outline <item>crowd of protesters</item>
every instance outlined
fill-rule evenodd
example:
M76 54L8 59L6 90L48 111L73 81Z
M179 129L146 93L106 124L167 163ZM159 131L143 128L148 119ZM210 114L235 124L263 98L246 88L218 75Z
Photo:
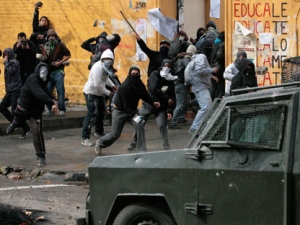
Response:
M122 84L118 78L114 64L115 59L114 50L121 41L120 35L103 32L96 37L92 37L82 43L81 47L91 53L91 58L87 69L89 73L87 81L83 89L83 94L86 102L87 112L82 129L81 145L90 147L94 145L89 139L94 126L94 135L100 138L95 143L95 153L101 155L102 149L111 146L120 136L126 120L133 126L133 139L127 150L146 151L145 128L148 118L152 113L155 117L162 140L162 149L167 150L171 149L168 137L168 129L182 129L188 121L186 117L189 107L196 105L195 118L187 132L194 133L199 127L213 100L230 96L233 89L257 86L254 64L247 57L246 52L238 52L236 60L226 67L225 62L225 32L219 32L216 25L213 21L209 21L205 28L201 27L197 31L195 39L191 38L183 31L177 32L173 40L161 40L158 50L150 49L139 35L134 35L138 45L147 56L149 60L147 75L147 84L142 83L140 67L133 65L128 69L128 75ZM42 3L38 1L35 5L32 27L32 33L29 40L24 32L20 32L17 36L17 40L13 47L4 49L3 53L4 63L4 76L6 93L0 104L0 111L10 123L6 131L9 135L18 128L23 129L20 138L24 138L32 132L34 146L39 166L46 165L46 152L42 130L42 115L54 115L65 116L67 112L65 101L64 68L69 65L68 61L71 57L70 51L60 38L57 32L51 28L49 19L45 16L39 17L39 13ZM111 125L111 131L106 134L104 130L104 125ZM54 87L56 89L57 101L53 96ZM140 99L142 103L139 109Z

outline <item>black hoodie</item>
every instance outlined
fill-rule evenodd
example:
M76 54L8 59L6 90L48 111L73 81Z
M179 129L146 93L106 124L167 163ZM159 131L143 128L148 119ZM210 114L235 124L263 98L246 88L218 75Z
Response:
M40 63L36 66L34 74L33 72L26 81L23 87L22 86L20 97L18 103L26 110L30 113L32 117L40 117L44 110L44 105L46 104L51 106L54 105L53 97L49 94L47 87L47 82L45 82L41 79L39 74L39 70L41 66L46 66L49 72L49 68L46 63Z
M255 67L252 61L248 60L249 59L242 58L239 62L240 72L233 77L232 79L231 90L242 88L252 87L256 87L258 86L257 81L255 70Z

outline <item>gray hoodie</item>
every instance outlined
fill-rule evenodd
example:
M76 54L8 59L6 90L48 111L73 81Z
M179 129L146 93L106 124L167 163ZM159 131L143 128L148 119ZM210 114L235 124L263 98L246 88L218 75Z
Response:
M190 83L192 86L192 92L194 93L199 92L205 89L209 89L211 86L211 74L213 70L209 64L205 55L203 54L195 54L192 58L191 62L188 64L185 70L185 77L187 72L188 73L190 77Z

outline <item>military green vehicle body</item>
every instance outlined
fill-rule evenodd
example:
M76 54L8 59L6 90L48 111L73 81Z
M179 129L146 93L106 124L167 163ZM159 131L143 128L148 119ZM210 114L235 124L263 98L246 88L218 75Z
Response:
M294 83L262 88L251 88L255 92L228 97L222 100L216 100L198 130L189 141L185 149L99 157L90 164L88 169L90 190L86 206L86 219L78 220L78 224L97 225L125 224L148 225L166 224L187 225L248 225L295 225L300 224L300 137L300 121L298 126L300 99L300 83ZM132 223L127 222L119 223L114 220L129 205L142 205L146 207L159 209L171 218L172 222L157 222L154 214L142 222Z

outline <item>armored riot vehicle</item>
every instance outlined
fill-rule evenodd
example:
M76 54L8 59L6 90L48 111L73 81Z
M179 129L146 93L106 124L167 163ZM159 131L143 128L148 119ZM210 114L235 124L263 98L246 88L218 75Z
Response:
M77 224L98 225L234 225L259 225L296 225L300 223L300 121L298 127L298 117L300 120L300 81L272 86L247 89L249 93L236 95L220 100L215 100L199 129L192 136L185 149L121 155L98 157L90 164L88 169L90 190L86 203L86 218L77 220Z

